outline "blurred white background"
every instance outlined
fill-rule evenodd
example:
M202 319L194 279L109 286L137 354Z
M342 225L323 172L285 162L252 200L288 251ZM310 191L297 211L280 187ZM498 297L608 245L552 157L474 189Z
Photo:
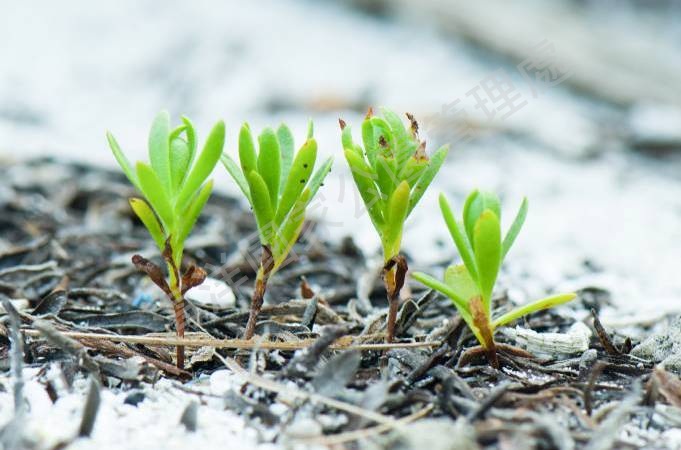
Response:
M615 303L626 309L681 310L681 280L677 268L681 259L681 112L681 8L677 2L558 1L554 2L451 1L337 2L292 1L218 2L143 1L91 2L73 0L61 2L5 2L0 20L0 156L10 161L44 154L111 167L115 166L103 135L111 129L131 159L144 158L148 124L160 108L191 117L202 135L221 117L228 126L228 152L235 152L237 127L246 120L256 129L286 120L301 139L308 119L313 118L322 153L336 155L336 166L323 191L323 207L318 210L331 240L350 233L369 253L379 245L360 205L342 158L337 119L342 116L356 131L369 104L413 113L420 119L430 152L445 142L453 143L449 159L434 187L410 219L404 245L416 266L455 257L434 199L444 190L458 206L466 192L478 186L501 192L508 220L526 194L531 203L527 225L509 259L505 282L520 293L520 300L554 289L600 286L611 289ZM500 70L509 76L517 96L527 103L508 117L490 117L466 95ZM549 42L568 77L537 95L517 68L540 42ZM236 192L224 171L215 174L220 190ZM447 106L459 99L468 116L451 115ZM462 125L471 127L472 140L465 140L451 131Z

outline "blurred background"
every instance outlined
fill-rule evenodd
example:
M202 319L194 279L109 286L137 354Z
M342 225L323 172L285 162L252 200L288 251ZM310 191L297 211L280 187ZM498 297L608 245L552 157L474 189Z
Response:
M244 120L257 129L287 121L301 141L309 118L313 120L322 153L336 155L336 164L316 212L330 240L351 234L368 254L379 246L343 161L337 121L340 116L357 131L369 105L415 114L430 152L448 142L453 150L432 189L409 220L404 247L416 267L450 260L455 255L437 207L436 196L442 190L459 207L466 193L477 186L501 193L507 223L525 194L530 198L530 211L526 226L507 262L504 280L519 301L552 290L598 287L610 290L614 304L623 310L681 310L681 1L564 0L560 1L447 0L263 1L135 1L95 2L72 0L58 2L4 2L0 19L0 157L5 163L40 155L115 167L103 134L110 129L131 159L146 158L146 137L152 117L161 109L191 117L204 136L218 118L226 120L228 131L227 152L235 153L237 129ZM219 190L237 192L222 169L216 173Z

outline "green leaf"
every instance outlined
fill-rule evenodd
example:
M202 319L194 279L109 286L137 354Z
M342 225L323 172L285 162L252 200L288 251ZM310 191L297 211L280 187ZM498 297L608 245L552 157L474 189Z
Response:
M377 177L377 183L379 188L384 195L387 196L391 195L395 188L399 180L397 178L397 166L394 156L387 157L384 155L379 153L376 158L375 166L375 170Z
M402 181L397 187L391 196L388 203L388 208L386 216L386 224L383 237L386 253L384 255L386 261L398 254L400 248L404 222L406 221L408 202L410 189L409 185L406 181Z
M113 135L109 132L107 132L106 135L108 142L113 154L119 165L130 182L134 186L140 191L141 190L137 176L132 166L129 161L120 148L120 147Z
M377 154L382 153L382 154L395 156L396 142L392 129L386 120L380 117L375 116L369 119L369 120L374 129L374 135ZM384 145L381 145L381 137L385 140Z
M309 139L303 145L296 155L291 168L290 173L277 208L275 216L275 222L277 226L281 224L289 213L306 185L310 180L316 160L317 150L317 142L313 139Z
M252 136L248 124L246 123L240 128L239 139L239 157L242 171L245 175L249 173L253 170L257 170L257 156Z
M155 171L148 165L139 161L136 166L137 174L140 184L141 190L153 209L161 220L164 227L168 231L172 230L174 223L174 214L168 197Z
M243 173L235 161L227 154L223 154L221 157L221 161L226 169L238 186L249 202L251 202L249 186Z
M352 136L351 131L351 127L347 125L342 129L341 136L341 140L343 148L344 149L353 149L355 146Z
M469 300L474 297L481 296L480 290L468 271L464 264L452 265L447 268L445 272L444 279L445 283L455 292L468 303Z
M523 225L527 215L528 207L528 202L525 197L522 202L519 210L516 216L503 241L502 248L503 248L502 259L503 260L515 241Z
M277 137L272 129L267 128L259 135L259 153L257 162L258 166L258 171L268 187L272 208L276 210L279 199L279 190L281 174L281 154Z
M448 297L454 304L462 316L463 317L467 316L469 320L472 319L468 310L468 301L462 297L447 284L427 274L419 272L414 272L412 277L429 288L437 291Z
M277 140L278 138L281 154L281 180L279 190L283 192L288 177L293 160L295 151L294 142L294 138L288 126L282 123L277 130Z
M305 218L305 212L306 206L312 196L310 192L307 188L297 200L289 215L284 223L278 231L273 243L272 250L275 263L275 270L284 262L290 251L301 233Z
M350 167L353 178L370 217L376 229L380 233L385 222L382 210L383 199L378 188L374 182L375 176L371 169L362 158L353 151L345 149L344 153Z
M475 189L468 195L464 203L463 212L463 219L465 231L469 241L472 246L473 240L473 230L478 216L470 213L472 203L473 203L479 194L479 190Z
M499 199L494 193L483 191L475 190L468 198L464 207L464 222L467 234L472 244L475 245L473 235L474 237L474 228L482 212L488 209L492 211L497 216L498 220L501 220L501 209Z
M149 232L152 238L160 250L162 251L165 245L165 236L162 227L154 213L147 203L147 202L142 199L136 198L130 198L129 202L133 210Z
M170 131L168 139L170 143L173 139L174 139L181 136L180 135L186 130L186 124L181 124L183 125L179 125L171 131Z
M309 120L308 122L307 135L306 137L308 140L313 138L314 132L314 125L312 120Z
M187 141L180 137L176 137L171 140L170 145L170 163L172 186L172 192L177 192L180 188L189 170L191 152Z
M429 162L427 158L409 157L401 173L401 179L405 180L411 184L409 185L415 185L429 165Z
M463 320L464 320L478 341L482 344L484 341L476 325L469 309L468 303L463 299L446 284L424 273L416 272L412 276L426 286L441 293L449 298L454 304Z
M308 186L310 193L310 200L314 197L323 183L326 177L331 170L333 163L334 158L329 156L324 162L318 170L314 174Z
M187 177L183 186L178 196L176 204L176 211L183 211L192 197L214 169L222 153L225 137L225 126L223 121L219 121L212 129L207 139L203 149L190 173Z
M440 208L444 219L464 264L473 280L478 281L478 273L471 244L462 229L461 225L457 222L449 204L444 194L440 194L439 199Z
M186 128L185 129L186 136L190 152L189 162L188 167L190 167L194 160L195 155L197 147L197 138L194 126L190 119L185 116L182 116L182 120Z
M274 217L274 213L270 199L268 187L259 173L253 169L247 176L252 201L252 205L258 228L262 245L267 245L270 243L275 230Z
M556 295L531 302L525 305L519 307L505 314L494 320L492 324L493 329L505 325L518 319L528 314L560 305L568 302L572 300L576 297L576 294L572 293Z
M407 131L402 121L398 115L394 112L386 108L381 108L381 112L389 126L396 140L397 145L399 146L407 142L411 137Z
M396 143L395 156L398 170L402 170L403 166L417 148L417 145L409 132L408 132L399 116L395 113L385 108L382 108L382 112L391 129Z
M498 217L491 209L485 209L480 215L475 225L473 232L474 237L473 242L473 246L478 272L478 282L487 311L490 311L491 297L501 263L501 236L500 225Z
M413 189L409 203L408 215L411 213L422 197L436 175L442 166L447 156L449 150L449 146L443 146L434 153L427 167L422 173L421 177L416 182Z
M170 117L168 112L164 110L159 113L152 124L149 136L148 142L150 161L153 168L167 193L171 193L171 185L169 145L170 123Z
M213 185L213 180L210 180L204 184L190 203L186 211L183 212L176 240L178 244L183 246L184 242L194 226L212 191Z
M365 154L370 166L373 167L378 149L378 141L376 137L375 139L374 127L369 117L363 121L362 126L362 138L364 145Z

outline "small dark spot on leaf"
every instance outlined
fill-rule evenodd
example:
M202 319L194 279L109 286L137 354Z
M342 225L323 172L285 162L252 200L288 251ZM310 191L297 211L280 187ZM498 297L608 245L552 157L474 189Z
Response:
M300 182L302 184L306 183L305 182L305 179L301 179Z
M308 164L306 163L304 164L303 165L304 168L308 168Z

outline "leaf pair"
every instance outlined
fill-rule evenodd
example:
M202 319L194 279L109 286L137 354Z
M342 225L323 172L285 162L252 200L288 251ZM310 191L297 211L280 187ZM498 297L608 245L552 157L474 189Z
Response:
M464 205L462 221L457 221L444 195L440 195L440 205L443 216L463 263L459 265L453 265L447 268L442 282L424 273L415 273L414 277L425 285L442 293L450 298L483 347L488 346L484 331L491 333L497 328L530 313L562 304L573 299L576 294L562 294L541 299L518 308L492 321L491 316L491 301L493 289L501 266L505 257L520 231L526 218L528 206L525 198L510 228L502 240L501 225L501 208L499 200L496 194L475 190L468 197ZM474 314L478 304L482 306L482 314Z
M212 188L212 181L205 182L219 160L223 148L225 136L225 125L221 120L213 127L200 154L196 158L197 140L195 130L191 121L185 117L181 118L183 123L171 130L169 113L163 110L156 117L152 125L148 142L150 164L139 162L133 167L123 153L113 135L107 132L107 138L113 154L130 182L142 193L145 199L133 198L129 200L134 211L148 230L160 250L164 251L168 239L172 249L173 260L179 265L181 261L185 241L210 195Z
M222 155L222 162L253 208L262 245L270 247L274 260L274 271L283 262L298 238L303 226L306 208L320 187L331 168L332 158L327 159L316 172L314 171L317 155L317 144L313 136L312 124L310 123L307 139L296 153L293 135L288 127L283 124L276 131L267 127L258 137L257 150L248 123L242 126L239 136L239 165L227 154Z
M374 116L370 109L362 125L362 140L364 147L354 143L350 128L341 120L343 149L355 182L374 226L381 237L385 260L388 261L399 253L401 242L404 222L419 201L441 167L448 152L448 147L444 146L437 150L430 160L425 153L425 142L420 141L418 135L418 126L412 116L407 114L412 126L408 131L399 116L390 110L382 109L383 117Z

